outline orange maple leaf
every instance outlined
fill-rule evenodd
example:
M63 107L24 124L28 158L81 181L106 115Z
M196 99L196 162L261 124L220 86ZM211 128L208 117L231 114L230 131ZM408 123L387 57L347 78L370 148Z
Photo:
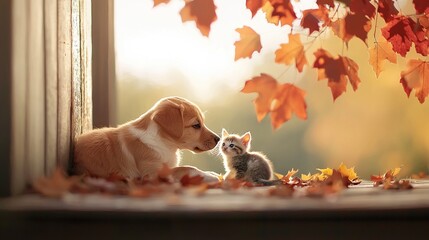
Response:
M292 22L297 18L294 11L293 7L289 0L266 0L265 4L263 5L262 10L266 13L266 17L267 21L276 25L281 24L281 26L288 25L292 26Z
M280 49L276 50L275 54L276 56L275 61L278 63L283 63L287 65L290 65L295 59L295 65L299 72L302 72L304 65L308 64L307 60L305 56L304 47L302 44L300 37L300 34L290 34L289 37L289 42L286 44L282 44L280 45Z
M393 51L391 43L385 41L383 42L377 42L374 47L369 49L370 57L370 63L372 66L375 72L377 77L379 77L379 75L384 69L384 61L387 60L392 63L396 63L396 61L397 57L395 52Z
M321 22L323 27L324 26L330 23L329 12L329 10L323 5L319 5L319 9L311 9L305 10L302 12L303 16L302 16L300 25L304 28L308 28L309 30L309 34L311 34L315 31L319 31Z
M247 26L242 27L244 28L237 28L236 30L240 35L240 40L234 43L235 47L235 60L237 60L241 58L251 58L253 53L256 52L260 52L260 51L262 47L260 39L260 35L257 33L251 28Z
M429 62L418 60L412 59L407 62L408 68L404 71L401 72L401 76L400 83L402 83L405 93L409 96L413 88L415 91L415 95L422 104L425 100L429 93Z
M185 5L180 12L181 17L183 22L190 21L195 21L197 27L204 36L208 36L210 31L210 27L213 22L218 18L215 11L216 7L213 0L186 0Z
M306 104L304 98L306 92L290 83L280 84L272 77L270 75L262 73L262 74L247 81L241 92L246 93L258 92L258 97L253 101L255 106L258 121L260 121L269 113L271 113L271 124L275 130L285 122L290 119L293 111L300 119L306 119L307 116L306 111Z
M252 15L252 17L254 17L258 10L262 7L265 0L246 0L246 5L247 9L249 9L251 11Z
M328 85L331 89L332 94L334 100L344 92L346 91L347 81L348 79L351 84L354 91L356 91L360 82L360 78L357 76L359 67L351 58L339 56L335 58L331 55L324 49L318 49L314 54L316 57L313 67L318 68L318 80L328 79Z
M170 2L170 0L153 0L154 4L154 8L155 7L162 3L166 4Z

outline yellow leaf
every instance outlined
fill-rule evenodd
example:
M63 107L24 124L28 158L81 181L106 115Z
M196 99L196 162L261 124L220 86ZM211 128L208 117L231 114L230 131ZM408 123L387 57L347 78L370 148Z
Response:
M251 58L253 53L256 51L256 52L260 52L260 51L262 47L260 39L260 35L257 33L251 28L247 26L242 27L244 28L237 28L236 30L240 35L240 40L239 40L234 43L235 47L235 60L237 60L241 58Z
M274 173L274 176L275 174L276 178L281 179L284 177L282 174L278 173Z
M370 57L370 63L372 66L375 72L377 77L379 77L379 75L384 69L384 61L387 60L392 63L396 63L396 53L393 51L391 43L390 43L386 41L385 42L381 42L375 43L374 47L369 49Z
M402 168L395 168L392 173L392 176L396 176L398 173L399 175L399 173L401 169Z
M333 172L334 171L330 168L320 169L319 168L316 170L320 171L323 175L331 176Z
M287 65L288 65L292 64L294 60L295 62L296 67L300 73L303 71L303 67L308 64L307 60L305 56L304 47L302 44L300 37L301 34L290 34L289 37L289 42L286 44L281 44L279 49L275 52L276 57L275 59L276 63L283 63Z
M312 179L313 175L310 174L312 173L307 173L309 174L301 174L301 180L306 181L308 181Z
M350 168L347 168L347 166L345 164L341 163L338 169L342 176L348 177L349 180L352 181L355 179L359 178L358 177L354 170L354 167Z

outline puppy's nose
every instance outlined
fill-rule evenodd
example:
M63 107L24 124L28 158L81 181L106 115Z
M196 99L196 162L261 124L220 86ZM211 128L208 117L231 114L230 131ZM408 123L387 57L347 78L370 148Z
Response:
M217 136L215 136L214 139L216 143L217 144L220 140L221 139Z

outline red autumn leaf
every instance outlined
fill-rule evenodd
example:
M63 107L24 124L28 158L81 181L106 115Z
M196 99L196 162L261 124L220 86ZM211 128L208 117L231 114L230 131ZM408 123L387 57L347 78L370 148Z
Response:
M372 3L368 0L351 0L349 4L349 8L351 12L357 15L364 15L368 17L369 18L374 18L376 10L376 9Z
M379 43L375 43L375 45L373 48L369 49L370 55L370 63L375 71L377 78L381 72L384 68L383 67L384 61L386 60L392 63L396 63L396 53L392 50L392 46L391 43L387 42L377 42Z
M394 0L378 0L378 6L377 10L380 14L380 16L384 19L386 23L390 21L396 16L398 15L399 11L395 8L394 4Z
M258 10L261 9L265 0L246 0L246 7L251 11L252 15L252 17L254 17Z
M186 0L185 5L180 12L181 17L183 22L190 21L195 21L197 27L204 36L208 36L210 31L210 26L217 18L215 10L216 10L216 6L214 4L213 0Z
M346 14L345 18L341 18L331 23L331 27L334 33L344 41L345 41L347 44L354 35L366 43L368 33L371 28L371 21L367 17L363 15L353 14Z
M422 104L425 100L429 93L429 62L418 60L411 59L413 60L408 61L406 70L401 72L401 78L400 83L402 83L404 90L409 97L411 91L414 89L415 91L415 95Z
M283 63L287 65L288 65L292 64L294 60L295 62L296 67L300 73L303 71L303 67L308 64L307 60L305 56L304 47L302 44L300 37L300 34L290 34L289 37L289 42L286 44L281 44L279 49L275 52L276 57L275 59L276 63Z
M253 53L256 52L260 52L260 51L262 47L259 34L257 33L251 28L247 26L242 27L244 28L239 28L235 30L240 34L240 40L239 40L234 43L235 47L235 60L237 60L241 58L251 58Z
M359 68L357 64L351 59L347 57L342 57L340 56L335 58L331 55L324 49L319 49L313 54L317 57L312 67L318 68L318 80L328 79L328 85L331 89L332 94L334 100L344 92L346 91L347 81L348 79L352 86L354 91L356 91L360 82L360 80L357 74Z
M319 31L320 27L320 24L325 25L329 24L330 21L328 9L322 6L317 9L311 9L305 10L302 12L303 16L301 20L301 26L304 28L308 28L310 34L314 32L315 31Z
M283 197L291 197L293 194L295 190L293 185L278 185L274 187L269 189L268 191L268 195L270 196Z
M388 22L385 27L382 28L381 31L385 39L392 43L393 50L398 53L402 56L405 57L407 53L410 49L412 42L417 42L417 38L414 32L415 26L416 28L416 23L411 18L404 16L399 16Z
M297 18L294 11L293 7L289 0L266 0L265 4L263 5L262 10L266 13L266 17L267 21L276 25L281 24L281 26L288 25L292 26L292 22Z
M246 93L252 93L257 92L258 96L254 101L258 121L261 121L269 112L271 115L271 123L274 129L280 127L283 123L291 118L292 113L295 113L299 118L304 119L307 117L305 99L304 101L305 92L292 84L287 83L283 84L279 84L274 78L267 74L262 73L261 76L255 77L247 81L241 92Z
M54 198L60 197L64 194L68 192L72 187L79 179L76 177L71 178L67 177L65 173L60 169L56 169L53 173L51 177L42 177L33 182L33 186L35 190L45 196L50 197L56 197Z
M202 184L204 177L197 175L190 177L189 174L186 174L180 179L181 185L185 187L187 186L198 185Z
M422 14L426 12L428 10L429 6L429 1L427 0L413 0L414 7L416 11L417 14Z
M153 0L154 2L154 7L155 7L162 3L166 4L170 2L170 0Z

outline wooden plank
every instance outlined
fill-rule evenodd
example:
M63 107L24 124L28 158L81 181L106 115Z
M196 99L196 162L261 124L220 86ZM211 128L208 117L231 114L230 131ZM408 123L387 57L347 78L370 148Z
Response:
M12 95L11 91L12 85L12 75L11 62L12 52L11 50L12 40L10 36L13 34L11 17L12 18L12 1L0 1L0 30L2 33L0 35L0 107L2 110L2 114L0 114L0 129L1 133L0 138L0 197L11 195L11 156L11 144L10 140L12 136L13 130L11 130L11 118L13 110L12 106Z
M57 132L58 98L58 82L57 59L57 0L45 0L44 7L45 15L44 13L45 45L45 75L46 101L45 99L46 117L45 121L46 129L46 142L45 146L46 158L45 170L46 174L50 175L57 165Z
M71 114L71 35L71 0L58 0L58 33L57 31L58 37L58 82L58 164L65 169L69 167L70 151Z
M26 164L28 172L28 182L31 182L39 177L44 175L45 157L45 105L44 58L44 44L43 21L43 0L33 0L28 2L28 21L29 25L28 28L27 49L28 53L27 64L27 105L26 130L27 134L26 139L26 157L27 161Z
M82 102L82 116L81 127L82 133L92 129L92 49L91 26L92 28L91 19L91 0L80 0L80 14L81 44L81 76L82 84L81 82Z
M82 113L81 79L81 58L80 19L80 0L72 0L72 50L71 48L72 54L72 134L72 140L78 135L82 132L82 126L81 121L82 117L81 113Z
M11 59L12 63L12 115L12 133L11 172L12 175L11 180L12 196L23 192L26 184L26 153L25 143L26 141L26 122L27 114L26 109L27 99L27 68L25 67L27 62L27 42L28 36L27 15L28 1L24 0L16 0L13 2L12 13L12 24L13 28L12 33L12 55Z
M93 50L93 61L92 65L93 77L92 81L93 87L93 121L94 127L115 126L116 124L116 94L115 65L114 42L114 13L113 9L114 5L113 0L92 0L92 23L94 27L92 32Z

